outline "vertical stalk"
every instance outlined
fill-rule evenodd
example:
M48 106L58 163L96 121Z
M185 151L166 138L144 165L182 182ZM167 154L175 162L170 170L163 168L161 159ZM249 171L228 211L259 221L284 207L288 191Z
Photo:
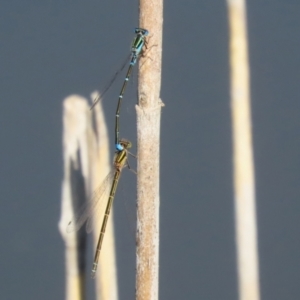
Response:
M112 208L108 221L105 235L102 246L99 262L98 270L95 278L96 284L96 299L107 300L118 300L118 282L117 277L116 254L115 246L114 225L113 221L114 219L113 208ZM94 166L94 172L93 176L94 190L101 184L111 168L111 159L109 153L109 140L105 118L101 102L97 105L93 109L97 131L96 137L97 143L97 147L96 156L92 163ZM95 226L94 235L93 252L95 251L99 236L103 218L95 218ZM106 199L107 200L109 195L107 190ZM97 97L92 96L92 100ZM90 275L90 268L89 273Z
M161 109L162 103L160 99L162 46L163 0L140 0L140 22L139 26L149 30L148 42L145 57L140 59L139 78L139 102L136 107L137 117L138 156L137 201L137 263L136 286L136 299L141 300L158 299L159 254L159 163L160 121Z
M84 235L75 232L69 233L66 232L68 222L74 217L74 207L78 206L80 202L84 201L86 197L86 184L90 173L90 169L87 160L88 154L86 150L88 125L87 119L88 107L85 99L75 96L70 96L64 100L63 105L63 168L64 172L62 186L61 213L61 217L59 223L59 228L65 244L66 286L66 294L65 299L70 300L80 300L84 299L85 289L85 275L84 277L86 244Z
M86 232L78 232L66 233L67 223L74 217L74 211L85 201L89 199L92 193L109 172L110 165L109 161L108 140L107 132L104 115L102 110L101 105L97 105L91 113L88 102L84 98L74 95L64 99L63 109L63 143L64 175L62 187L61 218L59 224L60 231L65 243L66 271L66 299L71 300L80 300L85 299L85 270L89 277L86 279L90 280L91 265L86 266L85 259L85 253L86 247L85 242L86 236ZM108 227L103 245L102 252L100 259L99 276L96 277L96 295L97 299L105 299L114 300L118 299L117 282L115 259L115 249L112 224L113 216L110 216ZM96 245L98 239L101 220L96 220L94 235ZM93 115L95 118L97 132L95 132L93 125Z
M259 281L257 235L255 193L254 164L253 157L251 125L251 111L249 83L249 65L247 35L246 8L245 0L227 0L229 17L230 43L231 92L232 125L233 129L233 158L235 205L236 235L238 274L239 284L239 299L244 300L259 300Z

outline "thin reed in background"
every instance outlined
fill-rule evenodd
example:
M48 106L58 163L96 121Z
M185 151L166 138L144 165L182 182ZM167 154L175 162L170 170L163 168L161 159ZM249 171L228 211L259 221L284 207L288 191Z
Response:
M255 196L255 185L252 134L251 129L250 79L248 51L246 8L246 2L243 0L227 0L229 21L230 51L230 61L231 105L232 119L233 141L234 198L235 204L235 215L237 258L239 289L239 300L259 300L259 270L257 232L257 224Z

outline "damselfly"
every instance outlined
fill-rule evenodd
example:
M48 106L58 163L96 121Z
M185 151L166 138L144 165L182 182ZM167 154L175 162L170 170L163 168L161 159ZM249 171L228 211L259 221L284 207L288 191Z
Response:
M119 122L120 110L122 101L126 88L128 82L132 71L133 66L136 64L137 60L141 54L143 49L144 45L146 46L146 42L145 37L149 34L148 30L141 28L136 28L135 31L135 36L131 46L130 62L129 65L124 82L119 95L115 118L115 146L117 150L123 150L123 148L120 142L119 135ZM91 108L92 109L100 99L100 96L95 99L95 100ZM105 89L104 93L109 88L111 84ZM113 79L114 80L118 72L117 72ZM103 92L101 96L103 96Z
M90 200L83 205L78 211L73 219L69 223L67 228L67 232L72 232L80 229L86 221L86 228L87 232L91 231L93 227L93 217L96 217L96 212L97 212L105 194L106 189L110 185L111 187L103 219L95 254L91 277L94 278L97 269L100 252L108 219L112 205L115 195L121 172L124 166L128 166L129 167L127 158L129 153L127 149L131 148L132 145L131 142L121 138L120 143L122 150L117 150L114 159L114 168L106 177L103 182L99 187L93 194Z

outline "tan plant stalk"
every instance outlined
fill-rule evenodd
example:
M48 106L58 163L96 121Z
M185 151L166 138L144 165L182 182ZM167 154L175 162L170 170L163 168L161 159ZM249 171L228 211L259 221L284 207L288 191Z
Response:
M109 171L109 166L108 141L105 122L102 111L99 106L91 113L88 102L84 98L75 95L69 97L64 100L63 123L63 147L64 175L62 187L62 197L61 218L59 224L60 231L65 243L66 271L66 300L81 300L85 299L85 281L90 279L90 265L86 265L83 260L85 255L82 252L85 248L80 241L76 232L66 233L67 224L74 217L74 203L83 202L90 198L93 191ZM108 225L111 230L106 235L107 242L103 244L103 257L107 251L110 254L102 261L111 263L108 267L100 262L100 266L99 273L104 267L105 271L105 276L97 276L97 299L106 299L117 299L117 290L114 252L114 242L110 240L114 238L109 236L112 232L112 226ZM92 123L93 112L95 114L97 133L95 133ZM88 275L86 280L83 267L84 263L86 266ZM99 230L95 230L95 235L98 239ZM113 247L107 250L108 246Z
M113 208L112 209L108 222L100 256L98 274L95 279L96 281L96 296L98 300L118 300L118 283L117 279L116 256L114 232L113 219L114 219ZM109 153L109 141L106 124L101 104L94 107L96 126L98 133L97 139L98 141L97 158L95 159L96 165L95 164L94 183L95 181L94 190L102 182L111 169L112 163ZM95 250L97 244L102 223L102 218L96 218L95 221L96 221L94 233L94 245L93 250ZM109 188L106 195L106 201L108 197ZM92 100L97 97L92 96Z
M247 34L246 5L245 0L227 0L229 17L230 45L231 92L232 127L233 129L233 159L234 181L235 207L236 231L237 256L239 289L239 300L257 300L260 298L259 293L259 268L257 238L257 227L256 212L253 150L251 126L250 84Z
M158 299L159 253L159 158L160 136L160 120L162 103L160 99L161 77L162 41L163 7L163 0L140 0L140 27L149 30L147 49L139 64L139 102L136 107L137 115L138 158L137 177L137 264L136 285L136 299L141 300Z

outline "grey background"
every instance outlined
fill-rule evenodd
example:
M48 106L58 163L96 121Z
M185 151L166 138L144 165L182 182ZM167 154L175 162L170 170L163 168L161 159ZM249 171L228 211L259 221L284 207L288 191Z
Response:
M64 299L64 248L58 229L62 173L62 101L66 96L75 93L88 97L93 90L101 88L128 53L134 29L138 24L138 1L20 0L0 1L0 83L1 191L0 228L1 249L0 256L0 299ZM161 233L160 256L160 299L180 299L237 300L237 282L235 257L232 180L230 110L229 104L227 11L224 1L165 1L164 17L163 71L161 96L166 106L162 111L161 150ZM262 299L291 300L300 298L299 218L300 196L299 152L300 140L299 96L300 4L299 0L248 1L248 12L251 70L251 83L256 172L261 288ZM134 237L126 227L120 191L115 202L120 293L120 299L134 299L135 268ZM135 140L135 124L136 78L133 79L122 108L122 136ZM113 128L115 106L123 75L111 91L104 104L111 137ZM93 297L93 283L88 281L88 300ZM124 187L133 175L126 175L122 179ZM134 186L126 197L135 200Z

